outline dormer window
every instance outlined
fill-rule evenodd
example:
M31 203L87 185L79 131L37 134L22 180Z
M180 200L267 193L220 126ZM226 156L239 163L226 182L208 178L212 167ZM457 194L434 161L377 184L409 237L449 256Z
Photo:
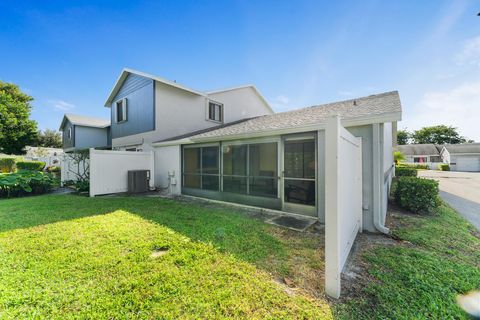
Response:
M127 100L125 97L124 99L118 100L116 103L116 122L119 123L127 121Z
M214 102L209 102L208 109L208 120L209 120L221 123L223 122L223 104L218 103Z

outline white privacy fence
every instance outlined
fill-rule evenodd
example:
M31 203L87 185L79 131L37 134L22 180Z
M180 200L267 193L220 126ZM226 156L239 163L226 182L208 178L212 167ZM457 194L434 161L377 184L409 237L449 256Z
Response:
M327 295L335 298L339 298L341 285L340 281L343 268L357 234L362 228L362 139L354 136L341 126L339 116L328 118L326 130L325 183L326 187L325 196L325 205L326 211L325 216L325 286Z
M154 157L153 152L110 151L90 149L90 196L123 192L127 192L128 186L127 178L129 170L150 170L150 187L154 187Z

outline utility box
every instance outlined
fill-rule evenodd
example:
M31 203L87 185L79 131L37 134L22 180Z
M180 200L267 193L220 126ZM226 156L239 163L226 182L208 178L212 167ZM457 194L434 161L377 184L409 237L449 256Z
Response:
M150 174L150 170L131 170L129 171L128 172L128 193L138 193L147 192L151 189L149 189Z

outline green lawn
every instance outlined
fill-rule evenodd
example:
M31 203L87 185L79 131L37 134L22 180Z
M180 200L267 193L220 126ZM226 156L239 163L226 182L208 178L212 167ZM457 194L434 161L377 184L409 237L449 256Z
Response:
M97 319L132 318L197 319L201 318L304 319L332 319L330 307L322 297L323 283L323 252L318 248L321 244L318 236L294 233L267 225L256 219L228 209L205 205L196 205L153 198L88 198L70 195L50 195L0 201L0 318L93 318ZM291 279L301 290L288 290L273 280L286 277ZM152 257L153 252L161 252L157 257Z
M370 246L358 256L364 271L356 282L358 289L338 302L325 300L323 290L323 238L317 234L294 232L268 225L253 216L214 204L192 204L154 198L89 198L71 195L48 195L0 201L0 319L37 318L77 318L114 319L122 318L209 319L238 318L265 319L466 319L466 315L455 305L455 295L480 288L480 240L473 227L450 208L443 205L435 216L418 216L395 210L389 218L394 237L390 244L378 243ZM286 278L292 289L277 283Z
M396 211L390 216L394 237L400 241L395 245L375 246L364 253L363 258L368 277L365 288L360 296L350 299L344 304L337 306L337 313L341 318L352 319L470 319L455 303L457 294L480 289L480 242L479 233L450 207L443 205L438 210L437 214L429 216L419 216Z

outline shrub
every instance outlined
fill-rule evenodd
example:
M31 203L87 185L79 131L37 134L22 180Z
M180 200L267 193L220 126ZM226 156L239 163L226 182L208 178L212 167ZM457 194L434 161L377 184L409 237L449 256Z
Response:
M77 180L79 181L75 181L74 186L75 184L76 191L79 193L84 192L88 192L89 190L89 180Z
M396 178L395 201L401 207L411 211L414 213L423 214L432 212L439 204L438 195L439 191L438 182L434 180L407 176Z
M415 177L417 176L417 170L413 168L408 167L396 166L395 171L395 175L398 177L406 176Z
M430 168L429 165L425 164L415 164L401 163L397 165L400 167L412 168L417 169L426 169L426 170Z
M5 173L14 172L15 170L15 162L16 162L14 157L2 157L4 158L0 158L0 173Z
M61 170L60 166L56 166L52 165L53 166L48 166L46 169L46 171L50 173L55 172L60 172Z
M450 167L449 164L439 164L438 168L442 171L450 171Z
M17 197L26 195L41 194L51 191L53 181L49 175L39 171L21 170L15 173L0 175L0 198L5 197Z
M42 171L45 166L45 162L37 161L20 161L16 163L16 165L18 170L25 170L38 171Z

